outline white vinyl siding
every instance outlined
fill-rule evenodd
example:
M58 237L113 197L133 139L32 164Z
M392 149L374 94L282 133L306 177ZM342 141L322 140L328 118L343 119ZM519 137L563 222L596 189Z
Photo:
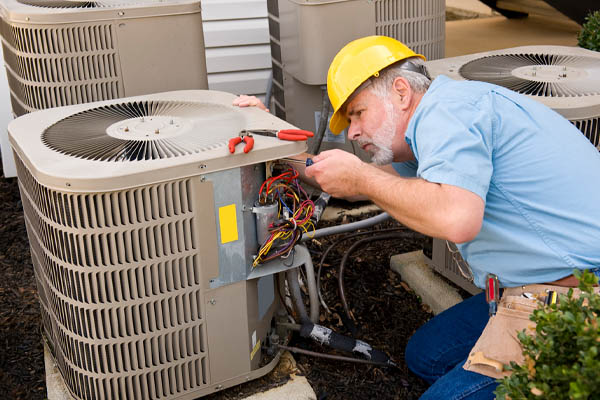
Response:
M209 88L239 94L250 94L264 98L271 69L271 62L266 0L205 0L202 3L203 21Z

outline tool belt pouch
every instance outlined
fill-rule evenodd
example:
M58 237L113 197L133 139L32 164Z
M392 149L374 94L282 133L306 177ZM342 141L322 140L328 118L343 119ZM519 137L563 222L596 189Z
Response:
M464 369L498 379L508 376L512 373L505 370L504 366L509 365L511 361L522 364L524 360L521 344L516 335L525 328L527 334L534 335L536 324L528 318L537 307L543 307L543 302L539 299L551 290L565 295L570 288L550 285L529 285L523 287L505 288L499 303L496 315L490 318L482 334L471 351L467 360L463 367ZM523 296L523 293L531 293L536 297L531 299ZM575 287L573 297L579 297L580 291ZM598 293L598 288L595 288L594 292Z
M523 360L522 349L516 334L524 329L529 329L528 333L535 333L535 323L528 319L533 310L538 307L538 301L520 296L508 295L506 289L498 305L497 313L490 318L482 334L471 351L467 360L463 367L464 369L498 379L509 375L510 371L505 371L504 365L514 361L520 364Z

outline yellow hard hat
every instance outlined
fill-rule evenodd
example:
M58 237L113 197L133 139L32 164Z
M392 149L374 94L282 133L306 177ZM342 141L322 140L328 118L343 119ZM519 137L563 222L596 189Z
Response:
M345 102L359 86L372 76L378 76L379 72L393 63L415 56L425 59L423 55L416 53L402 43L395 39L384 36L368 36L350 42L339 51L333 60L328 70L327 85L328 93L334 112L330 122L330 129L334 134L338 134L349 125L346 119L342 114L340 110Z

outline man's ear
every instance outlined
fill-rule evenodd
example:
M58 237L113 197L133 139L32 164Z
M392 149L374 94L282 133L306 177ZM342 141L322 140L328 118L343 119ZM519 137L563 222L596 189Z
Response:
M393 82L392 88L393 92L397 95L397 99L399 100L399 105L402 110L409 108L412 97L413 92L411 87L408 81L403 77L396 77Z

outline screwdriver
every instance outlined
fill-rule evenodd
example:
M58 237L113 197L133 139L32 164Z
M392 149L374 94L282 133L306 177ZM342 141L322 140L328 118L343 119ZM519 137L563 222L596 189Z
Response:
M288 162L296 163L305 164L306 167L310 166L314 164L314 162L311 158L307 158L306 161L288 158L282 158L281 160Z
M486 299L489 309L489 315L492 316L496 315L499 298L499 294L498 277L493 274L488 274L486 278L486 288L485 286Z

